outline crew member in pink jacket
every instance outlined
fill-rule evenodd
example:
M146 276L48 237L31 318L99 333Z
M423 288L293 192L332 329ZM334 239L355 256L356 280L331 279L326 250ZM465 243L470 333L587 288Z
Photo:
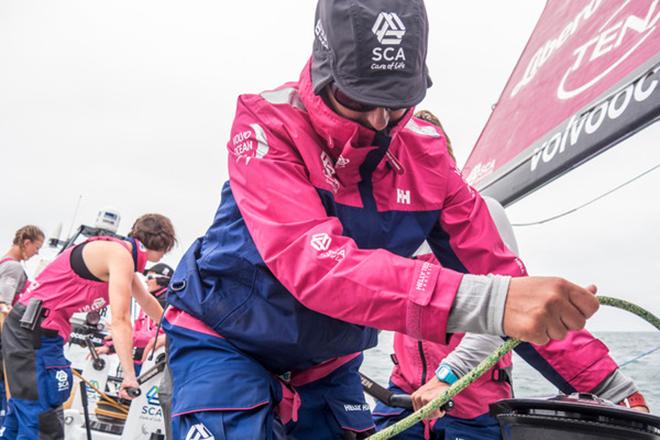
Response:
M151 351L165 345L165 335L163 330L158 328L160 320L154 320L141 309L134 323L134 345L136 349L135 356L135 361L140 367ZM166 295L169 283L173 274L173 269L168 265L164 263L158 263L145 270L147 289L158 301L162 308L166 308ZM140 370L136 370L138 375Z
M423 340L446 344L451 333L470 332L513 336L542 344L582 328L598 307L594 287L583 288L560 278L527 277L522 262L504 247L481 197L466 183L448 155L443 134L432 125L413 117L414 106L422 101L431 82L426 66L428 25L423 0L319 0L314 27L315 40L311 60L303 67L299 80L265 92L240 96L228 145L229 180L222 189L221 202L210 229L187 250L171 281L164 327L168 336L168 357L173 380L173 426L175 438L254 439L363 438L375 428L362 392L358 371L364 350L377 344L378 329L392 330ZM568 363L567 377L605 373L589 366L610 362L604 358ZM414 260L415 251L427 242L438 262ZM539 356L573 356L541 352Z
M125 388L138 386L134 370L132 355L132 327L130 319L130 306L132 296L152 319L158 320L163 310L156 299L145 290L141 281L135 272L143 272L147 261L157 262L175 243L174 229L168 218L158 214L147 214L136 220L126 240L113 237L94 237L63 252L41 272L24 293L5 321L2 334L2 349L7 380L11 397L8 403L9 409L0 435L0 439L64 439L62 405L71 392L72 378L70 363L64 356L63 347L71 332L70 318L75 313L99 310L109 304L112 314L111 329L123 372L123 379L119 393L119 397L130 398Z
M397 332L394 336L394 353L392 357L395 364L392 372L389 389L396 394L401 393L412 394L414 407L419 409L438 396L452 384L475 367L503 342L501 338L487 335L467 334L453 334L447 345L418 340ZM488 415L489 404L498 400L512 397L511 369L511 354L499 361L497 365L456 397L454 411L440 419L430 419L394 437L399 440L417 440L422 439L443 440L498 440L502 437L497 420ZM598 396L639 410L649 412L645 400L632 381L618 369L613 369L610 375L590 391ZM484 198L491 216L506 247L515 255L519 255L516 239L503 207L493 198ZM388 406L379 401L372 413L378 429L384 429L409 415L412 411ZM429 111L420 111L415 115L437 126L445 135L449 154L454 158L450 142L438 119ZM435 262L435 257L428 247L419 249L417 258ZM564 386L560 391L570 394L589 385L575 384L571 386ZM599 353L589 352L587 356L599 357ZM584 335L590 336L585 330Z

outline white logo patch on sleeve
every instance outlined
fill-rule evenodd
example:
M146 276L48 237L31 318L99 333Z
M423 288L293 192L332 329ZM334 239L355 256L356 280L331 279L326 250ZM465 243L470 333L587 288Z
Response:
M260 159L266 156L269 150L268 140L265 131L261 125L257 123L253 123L248 125L252 130L247 130L236 133L232 136L233 153L237 162L244 158L246 165L253 158Z
M311 238L310 244L315 250L320 251L324 251L329 248L332 241L328 234L324 233L317 233L319 234L314 234Z
M58 391L64 391L68 389L69 387L69 383L68 376L66 372L62 370L58 370L55 376L55 377L57 381L57 385Z

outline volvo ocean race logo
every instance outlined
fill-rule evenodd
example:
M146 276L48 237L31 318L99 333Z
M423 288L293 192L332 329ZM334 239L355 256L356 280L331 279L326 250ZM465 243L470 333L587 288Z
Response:
M469 185L473 186L480 182L483 178L489 175L494 171L496 162L495 159L492 159L486 163L479 163L473 167L469 174L465 180Z
M77 311L80 312L84 312L97 311L103 309L106 305L105 299L103 298L96 298L91 305L89 304L84 306Z
M371 30L381 45L372 49L372 63L370 67L371 70L401 70L405 68L405 63L406 59L404 50L400 45L406 32L405 26L396 13L380 12Z
M253 123L248 125L252 130L246 130L233 134L232 139L232 146L236 161L238 162L244 158L246 166L252 158L260 159L266 156L269 150L268 140L264 129L258 123Z

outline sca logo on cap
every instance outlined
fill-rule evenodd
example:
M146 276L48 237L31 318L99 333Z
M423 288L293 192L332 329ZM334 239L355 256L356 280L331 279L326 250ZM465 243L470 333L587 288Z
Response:
M379 42L384 45L399 45L401 42L406 30L404 25L396 13L389 13L381 12L378 16L372 28L372 32L376 35Z
M399 70L405 68L405 53L402 47L392 47L400 45L407 29L396 13L380 12L371 30L375 35L379 43L385 47L380 46L372 49L372 61L377 62L387 62L380 64L374 63L370 66L372 70Z

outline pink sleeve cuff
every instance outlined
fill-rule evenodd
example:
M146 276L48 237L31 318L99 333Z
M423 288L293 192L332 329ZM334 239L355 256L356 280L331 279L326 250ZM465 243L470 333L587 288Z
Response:
M457 290L462 278L463 274L451 270L445 269L438 265L427 262L417 261L414 278L408 293L409 300L406 311L406 324L407 334L414 338L446 343L446 331L448 318Z

